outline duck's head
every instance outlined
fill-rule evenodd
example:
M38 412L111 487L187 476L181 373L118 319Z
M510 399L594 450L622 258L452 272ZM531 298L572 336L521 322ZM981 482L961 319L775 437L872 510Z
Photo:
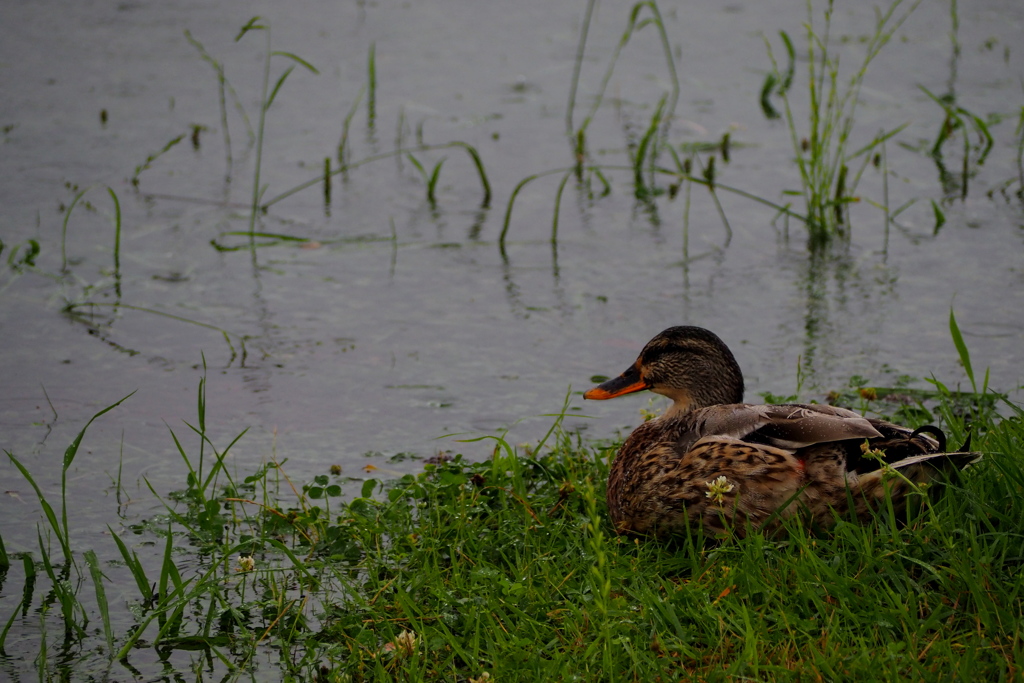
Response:
M741 371L732 353L719 337L704 328L690 326L679 326L666 329L648 342L636 360L624 373L584 393L584 398L602 400L644 390L664 395L673 400L672 413L684 412L707 406L742 402L744 386Z

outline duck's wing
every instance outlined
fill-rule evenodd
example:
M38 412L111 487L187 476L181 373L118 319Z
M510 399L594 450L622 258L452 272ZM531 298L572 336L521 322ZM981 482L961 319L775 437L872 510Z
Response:
M774 405L727 404L708 407L693 412L688 421L689 429L682 433L676 447L681 452L686 452L701 438L723 437L776 447L792 451L817 444L855 439L873 439L883 436L867 419L852 411L832 406L794 404Z

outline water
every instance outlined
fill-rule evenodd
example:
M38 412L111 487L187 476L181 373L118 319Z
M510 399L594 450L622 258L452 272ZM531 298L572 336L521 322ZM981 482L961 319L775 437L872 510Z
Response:
M1023 99L1022 6L1014 2L961 3L955 60L948 3L924 2L869 69L856 119L854 149L880 131L910 123L887 147L890 207L918 200L885 231L880 173L869 166L860 185L849 248L812 256L801 224L784 225L764 206L720 191L731 240L707 191L694 186L684 244L685 197L662 195L647 207L633 199L630 172L608 170L612 194L593 198L569 180L561 203L557 250L548 242L559 174L528 183L515 202L505 255L496 246L510 193L525 176L573 164L564 121L584 3L518 2L514 11L486 3L433 1L414 3L214 3L7 3L0 10L0 174L0 237L4 245L0 292L2 445L29 466L47 495L57 500L61 453L92 414L134 390L132 398L91 426L69 477L75 547L113 550L104 525L115 522L117 478L133 500L121 513L131 522L160 512L142 478L162 492L184 487L184 470L167 427L193 451L196 395L205 357L209 430L220 447L248 427L229 461L243 474L267 457L288 458L287 471L300 482L336 464L355 477L369 461L395 472L417 470L417 461L385 464L364 454L456 450L483 458L490 446L437 438L508 430L515 443L541 436L569 390L584 391L594 375L620 373L649 338L669 324L699 324L715 331L732 347L747 377L748 395L792 393L801 367L805 398L819 398L857 373L882 386L905 374L967 385L947 328L953 306L977 368L990 367L993 388L1012 393L1024 382L1024 217L1014 184L998 189L1017 175L1014 129ZM784 123L766 120L757 101L768 63L761 31L781 53L777 30L787 30L802 51L803 2L662 7L681 83L672 143L715 142L727 131L735 143L728 166L718 159L720 181L776 202L798 182ZM268 198L319 175L328 156L334 166L345 118L356 102L348 137L350 161L388 153L397 146L463 141L479 151L494 193L488 207L470 156L458 148L414 154L429 174L443 158L435 206L427 200L423 178L406 156L366 163L333 181L329 207L319 184L274 205L256 229L311 241L242 251L217 251L210 244L244 245L250 206L255 153L229 92L230 164L219 111L217 75L184 36L186 29L220 62L253 127L257 122L266 35L255 31L234 42L241 26L256 13L270 19L272 48L300 55L321 73L296 65L268 111L262 177ZM624 165L626 145L638 142L670 81L655 30L648 26L625 47L588 136L594 163ZM927 149L943 122L942 111L918 87L918 83L983 117L1002 114L989 159L970 180L966 198L947 198ZM575 114L577 126L588 109L628 16L628 2L599 5L588 42ZM2 535L9 553L35 549L37 506L32 489L5 460L0 515L20 522ZM585 405L575 393L567 425L598 438L637 423L645 397ZM836 11L833 45L848 67L856 62L874 19L866 7ZM123 213L119 298L113 276L112 203L104 187L115 190ZM7 650L32 661L37 620L29 616L12 631ZM35 270L14 271L5 259L32 238L41 246ZM77 189L91 186L67 222L68 275L60 279L62 224ZM375 112L367 112L367 59L372 44L376 63ZM930 199L941 203L947 220L936 233ZM795 99L805 93L806 59L799 60ZM187 136L136 174L136 169L180 134ZM270 83L295 62L275 56ZM2 593L0 614L9 614L17 600ZM11 571L8 594L22 583Z

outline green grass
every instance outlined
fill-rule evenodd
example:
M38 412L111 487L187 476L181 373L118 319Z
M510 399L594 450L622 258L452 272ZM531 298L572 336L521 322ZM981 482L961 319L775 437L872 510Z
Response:
M488 462L470 463L460 457L392 483L380 498L360 497L342 506L326 529L335 529L329 548L319 548L343 584L344 598L325 613L315 651L338 679L458 680L488 672L497 680L711 679L824 677L887 680L960 676L982 680L1011 679L1022 664L1020 499L1022 426L1019 415L987 430L982 439L991 458L940 503L903 529L884 516L868 527L841 522L830 536L815 536L796 526L785 541L756 535L710 547L697 537L666 546L615 536L605 520L602 495L609 451L589 448L564 435L549 453L513 455L505 443ZM406 631L416 634L417 649L406 657L386 646Z
M840 521L828 535L791 524L787 536L708 539L695 535L664 544L617 536L607 521L603 486L616 444L589 444L561 430L561 415L540 445L514 447L498 435L461 444L464 454L424 464L422 472L387 481L355 480L324 472L302 488L290 482L281 463L271 461L245 477L222 467L230 445L219 449L207 438L205 380L197 394L196 447L171 434L185 464L185 488L166 497L166 513L132 525L130 536L114 526L110 548L79 549L40 492L49 529L69 555L55 563L40 530L41 566L25 558L26 584L14 616L0 615L2 644L16 615L42 604L43 669L54 674L75 668L74 650L105 652L112 665L145 670L170 653L198 657L231 681L274 666L283 680L479 680L486 671L493 680L792 680L819 679L898 680L937 679L1012 680L1023 667L1024 539L1024 411L1008 404L1009 417L998 417L989 393L953 394L940 383L898 412L907 423L939 422L959 444L970 416L975 448L986 456L935 504L924 503L907 527L883 513L869 526ZM897 405L856 377L853 390L835 397L871 414ZM114 556L122 568L118 602L107 597ZM39 598L31 589L36 580L50 583Z

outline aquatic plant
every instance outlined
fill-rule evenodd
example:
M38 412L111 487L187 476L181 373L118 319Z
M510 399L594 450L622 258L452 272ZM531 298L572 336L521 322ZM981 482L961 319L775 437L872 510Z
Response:
M264 31L266 38L260 109L256 131L256 151L249 230L254 235L257 216L261 209L260 200L266 188L261 186L262 156L265 134L266 114L284 83L295 68L294 64L287 67L278 77L271 90L270 85L270 66L272 57L277 56L285 58L303 67L317 76L320 72L311 64L293 53L271 49L271 24L257 15L244 25L235 39L236 43L247 34L254 31Z
M861 175L879 147L903 129L906 124L879 133L866 144L855 150L849 150L861 88L871 63L921 2L916 0L905 5L904 0L896 0L876 14L875 27L865 46L863 59L850 76L840 74L839 56L832 51L831 36L833 0L828 0L824 8L821 28L816 27L813 3L807 0L808 21L806 25L808 119L805 127L797 123L791 101L792 85L795 79L796 52L792 40L785 31L779 33L787 56L785 66L781 67L768 40L766 45L773 69L767 76L761 92L761 104L766 116L777 119L780 115L770 101L774 96L781 100L801 183L801 190L788 193L803 196L805 210L804 219L812 245L824 245L836 236L849 236L848 204L857 200L856 193ZM859 158L861 167L851 172L851 164Z

